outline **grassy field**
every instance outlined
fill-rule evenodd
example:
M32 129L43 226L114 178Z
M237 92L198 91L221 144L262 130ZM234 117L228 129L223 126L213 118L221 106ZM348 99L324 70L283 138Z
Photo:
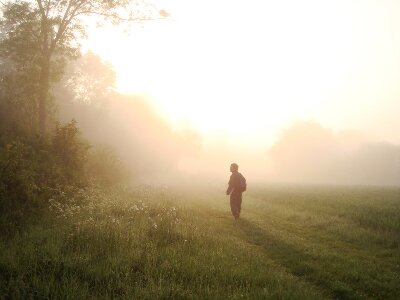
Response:
M245 192L241 220L235 222L230 215L228 198L223 193L223 188L172 190L141 188L136 190L103 194L98 192L85 192L86 200L50 201L50 216L33 224L11 237L2 237L0 247L0 299L106 299L110 298L145 299L400 299L400 188L264 186Z

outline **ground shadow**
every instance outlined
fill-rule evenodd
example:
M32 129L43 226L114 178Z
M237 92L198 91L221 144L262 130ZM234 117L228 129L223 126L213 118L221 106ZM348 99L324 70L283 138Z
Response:
M321 265L325 265L326 261L319 261L322 259L310 253L304 248L298 247L285 241L283 236L279 236L279 234L269 232L251 221L244 219L240 219L236 224L244 240L251 244L258 246L272 259L276 262L288 272L297 277L301 280L313 285L328 297L333 297L337 299L357 299L361 295L346 282L336 275L332 274L328 263L325 268Z
M245 219L239 219L236 224L240 231L243 235L246 241L252 244L254 244L263 248L266 250L276 246L283 241L278 241L274 236L254 223L251 222Z

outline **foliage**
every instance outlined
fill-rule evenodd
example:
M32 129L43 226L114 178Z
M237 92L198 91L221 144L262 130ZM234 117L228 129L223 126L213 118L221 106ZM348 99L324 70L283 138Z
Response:
M116 80L116 76L115 72L110 64L104 61L97 55L89 51L76 60L69 61L62 81L56 86L55 93L60 102L69 100L75 102L90 104L95 107L98 106L114 92Z
M42 136L46 134L49 100L49 93L53 83L59 81L63 72L66 59L77 56L79 52L79 40L85 37L85 30L87 17L94 16L98 19L110 21L115 24L122 21L143 21L154 19L155 13L154 7L140 0L84 1L76 0L58 1L47 1L40 0L36 1L10 1L3 4L3 15L0 21L0 60L8 59L14 63L18 72L22 76L28 76L29 80L25 80L25 84L30 81L35 86L33 97L37 105L35 112L37 115L38 127ZM166 15L163 11L158 14ZM20 83L24 83L23 79Z
M1 207L4 212L8 210L12 211L15 207L10 207L19 202L25 203L34 201L39 188L37 185L37 181L35 169L37 166L32 158L36 154L35 149L18 140L9 143L0 148L0 193L2 201ZM7 196L8 201L4 201Z
M21 73L34 74L38 74L38 68L40 56L40 45L38 42L38 34L40 31L39 12L33 8L31 2L22 2L18 1L13 3L11 2L4 4L2 11L2 16L0 26L2 35L0 53L2 58L7 58L13 62L16 70ZM30 69L37 69L35 70L27 71Z
M43 25L40 20L40 11L34 7L34 3L22 1L6 3L3 8L3 15L0 21L0 30L2 34L0 41L0 59L7 68L7 72L1 72L3 96L5 100L10 102L6 108L9 112L16 105L22 112L16 115L13 119L25 120L29 119L28 127L32 133L37 131L39 119L39 109L40 103L38 100L40 92L43 88L43 82L39 79L44 76L41 73L43 68L44 46L42 33L43 29ZM55 48L48 64L48 76L46 79L46 89L56 82L61 78L66 58L76 57L78 54L78 49L71 40ZM51 97L47 97L48 91L46 91L45 111L51 110L53 104Z
M75 120L72 121L63 126L57 125L53 138L52 143L54 154L58 168L59 177L64 179L66 183L82 185L86 181L85 171L87 160L87 152L89 148L88 144L80 138L80 133Z
M37 102L35 96L37 93L37 86L33 78L37 77L37 72L30 62L24 63L24 70L19 70L18 66L12 61L8 59L2 60L0 56L0 128L2 135L6 135L11 136L16 135L21 136L34 135L37 131Z
M126 12L119 10L133 1L71 1L9 1L2 4L2 13L0 19L0 199L1 205L0 212L1 220L11 235L24 221L28 215L39 215L47 202L53 195L61 192L67 195L73 195L77 190L87 187L91 181L99 181L88 178L89 144L82 139L75 120L63 125L55 122L49 126L45 124L49 118L55 118L49 111L55 109L49 92L54 83L60 81L67 60L75 58L79 55L79 38L83 37L85 25L81 17L91 14L115 21L117 17ZM84 84L86 94L95 97L102 93L103 83L94 80L93 75L102 71L106 72L104 78L107 84L115 80L115 75L111 70L108 74L104 68L92 70L90 81L79 82L79 76L71 77L67 88L80 95ZM104 174L109 171L96 169L97 174L89 174L94 178L106 178L114 184L109 175ZM52 129L45 135L38 128L38 123ZM102 158L90 157L91 166L101 164L95 159L105 159L104 154ZM113 175L118 174L117 165L109 162L108 166L113 168ZM98 62L98 57L89 55L89 61ZM81 70L87 70L88 64L81 66ZM135 6L134 11L141 10ZM132 20L139 15L132 16Z
M23 224L28 215L40 215L48 200L57 190L72 190L87 186L86 167L88 145L80 138L77 124L73 121L63 126L58 126L52 140L48 141L36 138L18 137L7 138L3 136L2 144L0 144L0 199L1 205L0 214L7 231L11 234Z
M126 169L123 165L121 161L114 151L109 147L102 147L98 146L91 149L88 157L87 168L87 174L92 180L92 182L106 189L107 188L112 187L126 183L127 179L130 177Z

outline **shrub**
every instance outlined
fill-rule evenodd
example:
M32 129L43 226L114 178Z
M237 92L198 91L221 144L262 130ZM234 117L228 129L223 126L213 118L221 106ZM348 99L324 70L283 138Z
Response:
M52 142L52 151L53 149L58 174L63 183L74 185L83 186L87 184L86 171L87 155L89 147L89 144L81 137L79 129L75 120L72 121L63 126L57 124L55 133Z

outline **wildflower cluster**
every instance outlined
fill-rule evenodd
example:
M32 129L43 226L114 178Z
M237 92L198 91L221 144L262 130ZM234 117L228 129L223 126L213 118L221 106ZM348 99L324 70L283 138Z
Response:
M153 230L160 230L160 229L166 232L166 233L170 233L174 228L180 222L176 208L173 206L169 207L163 207L160 209L158 211L155 215L153 214L149 215L148 219L152 225Z
M95 203L100 203L100 199L104 198L104 194L100 190L93 187L85 188L65 187L61 188L59 187L52 190L52 198L49 199L49 208L54 214L58 218L72 220L80 219L84 216L91 217L95 208Z
M85 228L88 230L98 229L102 231L114 228L121 232L132 230L132 227L141 231L153 233L157 232L162 235L171 235L175 230L176 225L179 224L178 212L175 206L169 205L165 198L166 192L164 191L152 190L148 187L132 191L126 190L122 192L120 190L115 192L109 191L107 193L97 188L90 188L71 191L55 190L52 197L49 201L49 208L54 214L56 218L65 220L69 224L76 230L80 231Z

